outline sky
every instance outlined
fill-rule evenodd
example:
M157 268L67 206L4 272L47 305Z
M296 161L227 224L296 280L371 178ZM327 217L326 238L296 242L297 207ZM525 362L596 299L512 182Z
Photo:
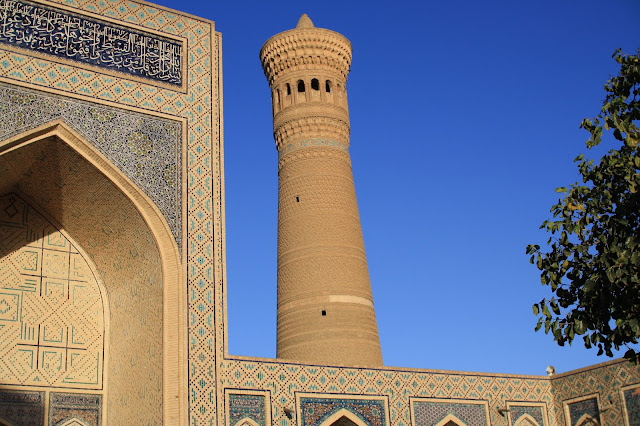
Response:
M582 118L596 116L604 98L603 83L619 69L611 57L616 48L634 54L640 46L640 4L637 0L589 1L355 1L243 1L159 0L162 5L214 20L223 38L224 130L229 354L275 358L276 332L277 154L273 137L270 91L257 54L262 45L272 35L295 27L301 13L307 13L316 26L343 33L353 44L353 60L347 86L351 125L351 157L384 362L388 366L466 371L544 375L548 364L562 372L609 360L575 342L573 346L558 347L550 335L534 331L536 322L531 305L551 295L549 288L540 284L539 273L525 255L526 244L546 242L548 235L538 228L559 196L553 190L578 180L574 157L586 151L587 132L578 128ZM586 154L597 159L610 146Z

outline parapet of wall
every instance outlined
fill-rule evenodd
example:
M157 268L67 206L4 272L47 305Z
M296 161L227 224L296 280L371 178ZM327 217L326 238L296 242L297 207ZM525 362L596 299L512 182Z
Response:
M367 424L382 425L429 425L444 424L451 420L470 425L577 425L591 414L598 424L632 425L640 419L640 367L634 367L625 360L617 360L553 376L534 376L389 368L351 368L280 363L276 361L239 358L224 362L221 377L226 399L226 417L231 425L243 424L242 419L249 418L259 424L269 424L269 412L272 424L289 425L325 425L337 420L346 413ZM292 419L287 418L286 410L295 414Z

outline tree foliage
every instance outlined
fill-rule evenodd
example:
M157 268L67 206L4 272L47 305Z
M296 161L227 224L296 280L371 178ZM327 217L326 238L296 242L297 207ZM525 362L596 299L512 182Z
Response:
M531 255L530 261L541 271L541 283L550 286L554 296L533 305L533 312L539 319L535 331L544 327L545 334L551 333L559 345L570 344L579 334L587 348L598 347L598 354L613 356L612 348L628 347L624 357L637 365L640 353L630 346L637 344L640 336L640 156L638 151L640 110L640 48L637 55L623 55L619 49L612 56L620 65L619 75L610 79L605 85L606 98L598 117L583 120L580 126L591 134L586 144L589 149L602 143L603 131L612 133L614 147L596 163L580 155L575 159L583 182L556 189L563 197L551 208L553 219L544 221L541 227L551 234L546 247L542 249L537 245L529 245L526 252Z

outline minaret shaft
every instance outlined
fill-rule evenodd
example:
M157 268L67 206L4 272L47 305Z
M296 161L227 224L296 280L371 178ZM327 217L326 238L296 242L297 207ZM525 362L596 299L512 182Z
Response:
M382 365L382 359L349 154L349 119L345 86L351 57L351 46L345 38L332 31L315 28L309 19L303 16L304 26L273 36L261 49L261 60L272 89L275 139L279 157L278 266L278 296L277 357L312 363L352 365Z

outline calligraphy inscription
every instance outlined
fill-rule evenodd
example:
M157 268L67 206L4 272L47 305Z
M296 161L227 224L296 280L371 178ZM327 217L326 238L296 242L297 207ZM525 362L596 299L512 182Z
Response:
M92 65L106 68L175 85L182 86L182 46L180 42L117 26L107 22L88 18L65 11L42 6L23 1L9 0L0 0L0 42Z

